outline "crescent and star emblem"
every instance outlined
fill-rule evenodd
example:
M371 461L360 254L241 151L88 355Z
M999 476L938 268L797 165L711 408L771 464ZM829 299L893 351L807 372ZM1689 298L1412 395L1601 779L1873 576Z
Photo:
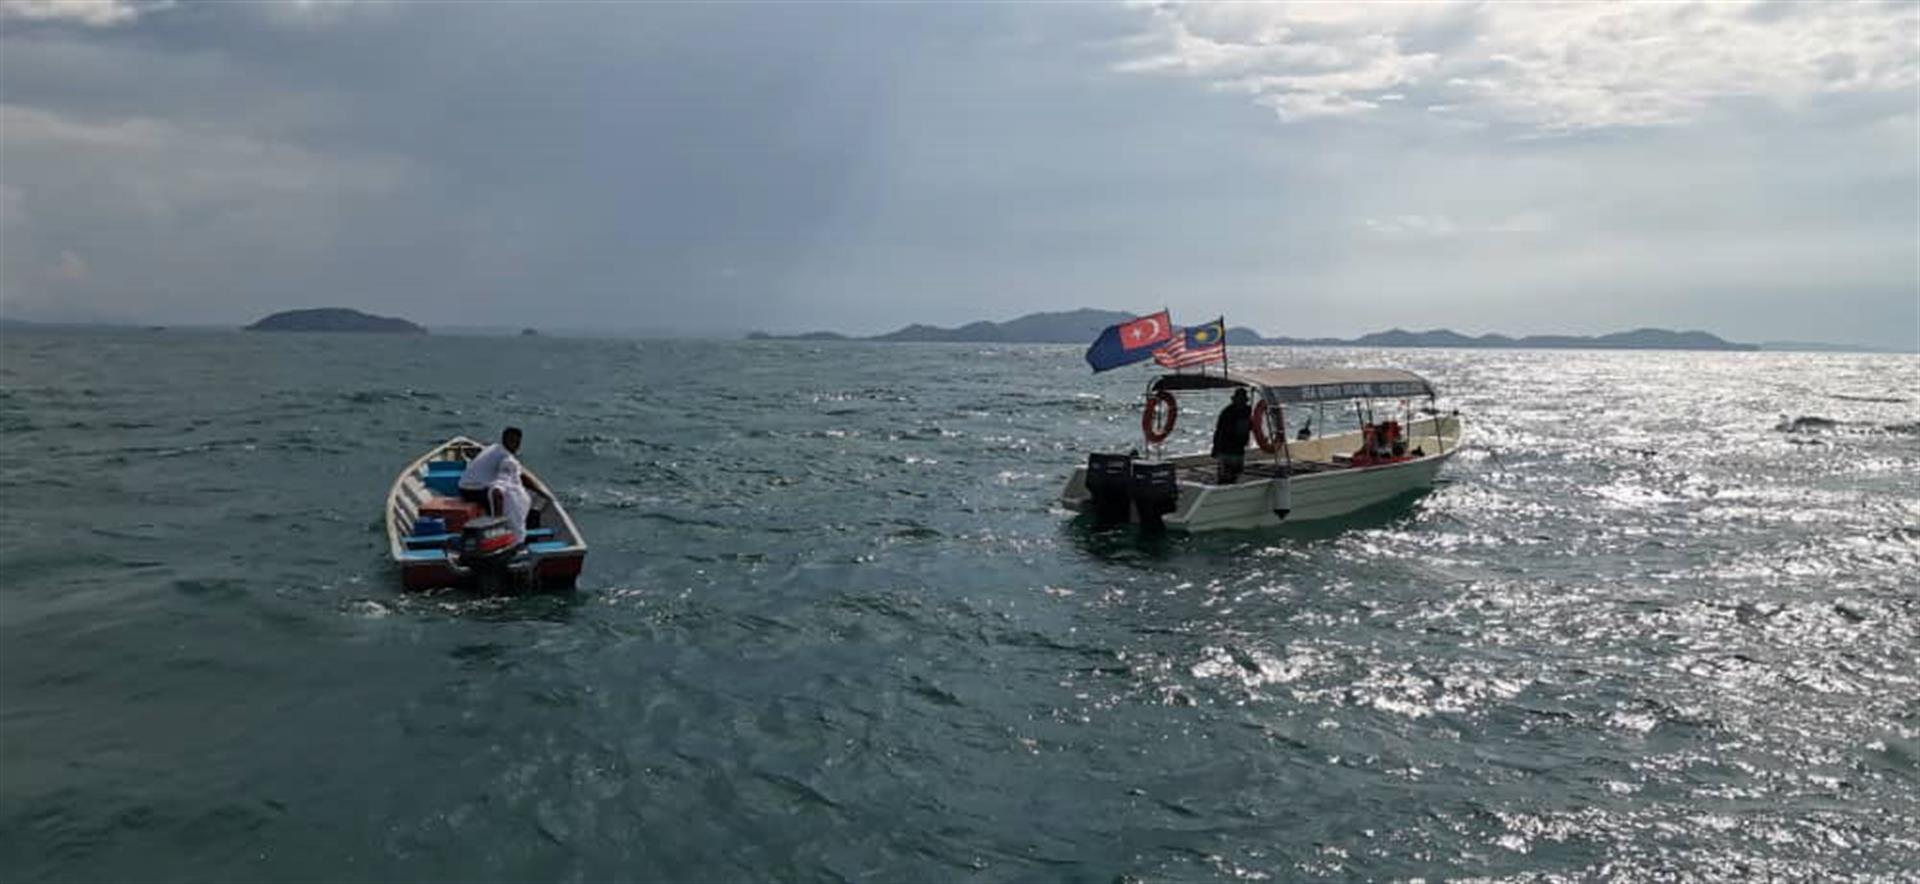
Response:
M1161 323L1157 317L1150 317L1143 320L1144 327L1138 323L1130 326L1127 330L1127 337L1136 342L1143 342L1158 337L1162 332Z

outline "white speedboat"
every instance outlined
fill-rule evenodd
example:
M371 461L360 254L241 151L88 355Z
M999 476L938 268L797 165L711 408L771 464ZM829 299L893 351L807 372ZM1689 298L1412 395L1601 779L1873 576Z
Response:
M1161 375L1149 385L1141 424L1146 446L1129 454L1095 454L1068 479L1060 499L1068 508L1093 513L1100 523L1138 522L1186 532L1267 527L1336 517L1430 489L1442 467L1458 451L1462 426L1457 411L1445 415L1433 406L1437 393L1425 378L1397 369L1261 369L1252 371ZM1253 438L1242 474L1223 482L1218 460L1205 454L1169 455L1164 449L1180 413L1176 394L1247 389L1253 398ZM1325 435L1314 435L1314 423L1325 429L1329 411L1354 427Z

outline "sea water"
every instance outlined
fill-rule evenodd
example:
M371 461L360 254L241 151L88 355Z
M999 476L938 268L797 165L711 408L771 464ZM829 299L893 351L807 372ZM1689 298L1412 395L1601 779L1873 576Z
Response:
M1145 368L1089 376L1075 347L7 331L0 350L0 878L29 881L523 880L1062 881L1458 877L1653 880L1913 876L1920 863L1920 360L1912 356L1742 353L1234 349L1234 365L1388 365L1427 374L1462 412L1467 443L1429 496L1309 530L1161 537L1092 532L1053 501L1085 452L1134 442ZM576 593L514 598L402 593L386 557L381 503L398 469L448 435L492 436L509 422L527 429L523 459L559 490L592 547ZM1192 399L1179 438L1201 448L1219 403Z

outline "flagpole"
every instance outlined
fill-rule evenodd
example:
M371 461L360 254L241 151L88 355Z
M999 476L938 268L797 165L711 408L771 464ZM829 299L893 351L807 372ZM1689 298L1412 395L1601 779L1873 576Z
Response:
M1230 367L1226 337L1226 327L1224 321L1224 316L1223 314L1218 317L1217 322L1221 332L1222 363L1223 367L1223 376L1230 376Z
M1161 314L1167 317L1167 325L1169 332L1168 342L1171 340L1171 332L1173 328L1170 309L1163 301ZM1153 361L1159 370L1163 370L1167 367L1159 363L1158 354L1159 349L1167 345L1164 342L1154 348L1155 357ZM1180 373L1177 366L1172 369L1175 374Z
M1172 324L1171 318L1170 307L1166 306L1163 301L1163 312L1168 316L1168 326L1170 334L1169 341L1171 343L1171 331L1175 328ZM1171 368L1175 374L1184 374L1182 366L1176 365ZM1180 333L1184 334L1184 330ZM1166 344L1161 345L1166 347Z

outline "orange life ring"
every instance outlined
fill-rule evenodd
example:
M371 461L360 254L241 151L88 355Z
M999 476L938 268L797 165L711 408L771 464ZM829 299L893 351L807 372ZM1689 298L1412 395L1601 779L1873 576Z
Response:
M1254 404L1251 415L1252 432L1254 440L1261 451L1271 454L1277 451L1277 446L1269 435L1267 417L1268 405L1265 399L1261 398Z
M1146 440L1151 444L1159 444L1169 437L1176 424L1179 410L1175 398L1165 390L1160 390L1148 399L1141 415L1141 429ZM1166 415L1164 426L1160 426L1158 418L1164 402Z

